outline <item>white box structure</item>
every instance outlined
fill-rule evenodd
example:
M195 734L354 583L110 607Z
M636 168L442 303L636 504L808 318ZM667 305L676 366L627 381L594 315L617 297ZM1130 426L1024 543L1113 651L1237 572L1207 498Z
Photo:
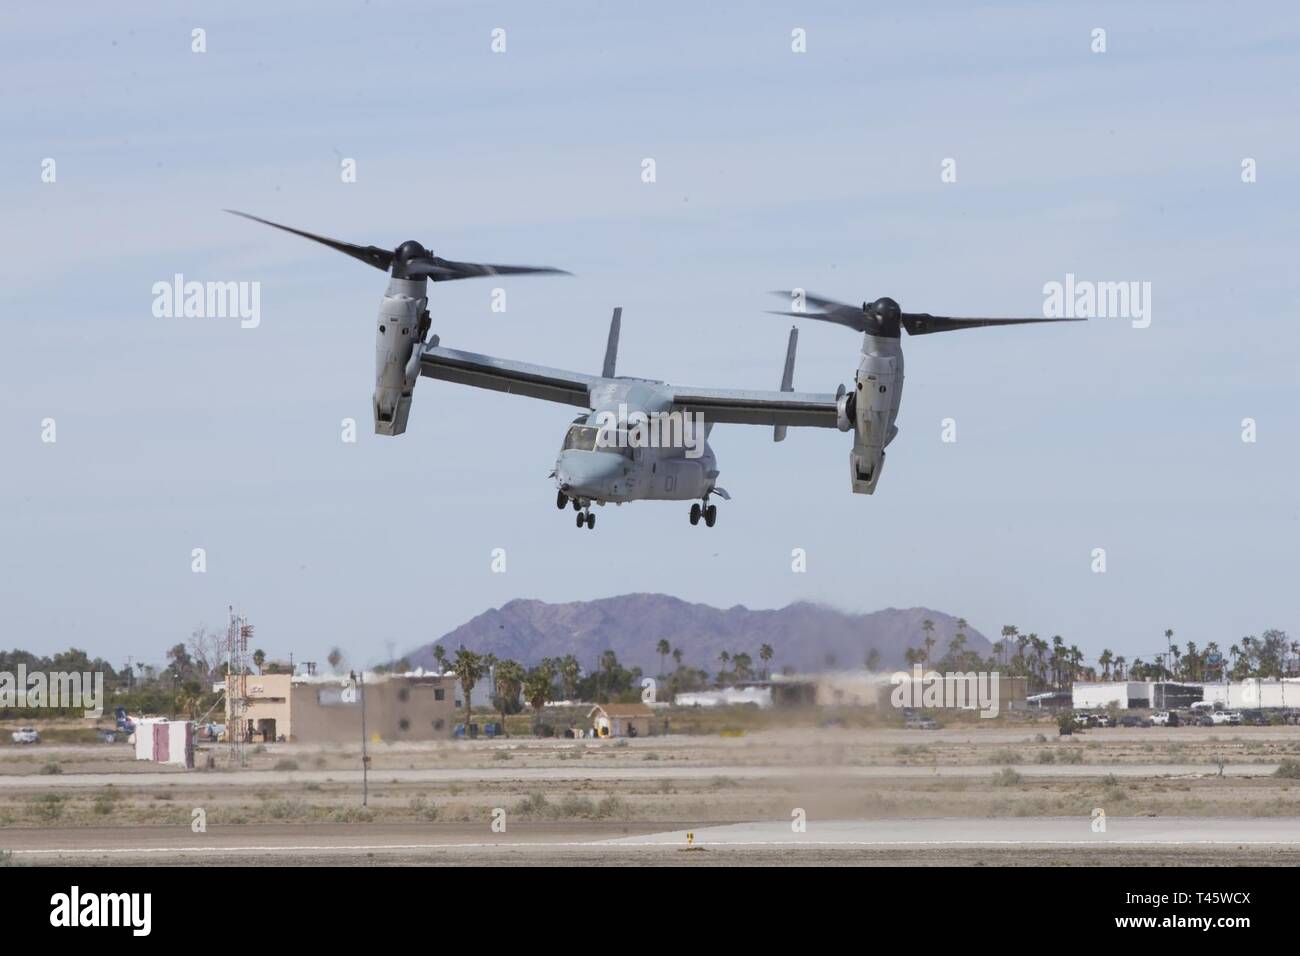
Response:
M140 718L135 721L134 747L136 759L194 768L194 725L188 721L172 721L161 718Z

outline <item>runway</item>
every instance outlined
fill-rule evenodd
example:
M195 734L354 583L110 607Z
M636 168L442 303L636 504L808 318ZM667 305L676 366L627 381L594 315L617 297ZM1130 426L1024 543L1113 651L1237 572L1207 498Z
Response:
M904 765L854 766L821 765L801 766L661 766L562 767L381 769L370 771L371 783L500 783L521 782L705 780L727 778L738 780L835 779L882 780L928 778L982 779L999 770L1002 764L946 766ZM179 770L168 772L148 771L117 773L13 774L0 776L0 789L52 790L101 787L109 784L119 787L148 787L165 786L200 788L234 786L247 787L311 783L361 783L361 770L295 771L257 770L190 772ZM1045 779L1078 779L1110 775L1127 778L1198 777L1219 775L1219 768L1206 764L1159 764L1093 763L1070 765L1018 765L1014 768L1022 777ZM1225 764L1221 773L1229 777L1263 777L1275 773L1278 763Z
M1300 849L1300 822L1293 818L1106 818L1104 832L1096 829L1092 818L945 818L838 821L809 820L804 831L796 832L786 820L664 829L661 825L585 822L571 824L521 823L494 834L487 819L476 824L277 824L214 827L199 835L182 826L105 828L10 829L0 832L0 848L12 852L16 860L37 863L248 862L268 858L311 860L382 855L402 857L405 862L437 862L448 854L462 860L491 855L532 856L535 863L567 850L583 850L587 857L608 857L610 862L627 862L629 857L688 849L745 850L769 848L811 861L836 851L1035 847L1080 850L1121 846L1160 849L1189 848L1234 850L1252 848Z

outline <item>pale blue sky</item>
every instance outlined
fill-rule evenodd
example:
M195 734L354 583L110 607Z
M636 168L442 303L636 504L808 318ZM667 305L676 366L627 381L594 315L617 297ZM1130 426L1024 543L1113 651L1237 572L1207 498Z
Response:
M1297 362L1300 17L1289 3L871 4L733 4L81 3L0 11L0 189L5 237L0 279L5 345L0 351L0 588L9 645L155 658L199 622L220 628L228 602L247 610L268 653L318 659L335 643L364 663L423 642L514 596L563 601L648 589L714 604L771 607L806 598L857 610L921 604L962 616L990 636L1008 622L1097 651L1151 655L1165 626L1184 640L1229 642L1272 625L1297 631ZM452 259L557 264L576 276L509 281L507 313L489 311L490 279L438 285L430 303L443 344L598 371L610 308L625 307L620 371L698 385L776 387L787 328L765 291L796 285L850 301L892 295L908 309L965 314L1036 314L1048 280L1150 280L1154 322L1141 331L1118 319L1057 328L986 329L906 340L907 376L899 435L874 498L849 494L848 435L807 429L774 446L768 429L720 425L712 439L729 492L716 529L690 528L684 502L605 508L593 534L555 510L550 472L570 409L422 380L405 437L369 434L374 317L385 277L331 251L220 213L226 206L349 240L389 247L413 237ZM150 286L179 272L190 279L261 281L262 324L153 318ZM844 329L805 325L795 385L824 392L853 377L859 340ZM343 416L363 422L357 445L338 440ZM358 183L340 183L339 158L357 159ZM207 548L208 573L190 573L191 548ZM1108 573L1090 573L1091 548L1107 548ZM1258 160L1258 183L1239 181L1243 156ZM208 53L190 53L191 28L206 28ZM808 549L808 573L789 571L793 547ZM792 28L808 30L808 53L790 53ZM958 420L958 443L940 443L942 418ZM1108 52L1090 52L1091 28L1108 30ZM58 443L41 444L42 418L57 419ZM944 157L957 159L958 183L939 182ZM1245 416L1258 419L1258 443L1239 440ZM58 183L40 182L42 158L57 160ZM507 574L490 573L494 547L507 549ZM640 182L642 158L657 160L658 182ZM492 28L507 30L507 53L490 52Z

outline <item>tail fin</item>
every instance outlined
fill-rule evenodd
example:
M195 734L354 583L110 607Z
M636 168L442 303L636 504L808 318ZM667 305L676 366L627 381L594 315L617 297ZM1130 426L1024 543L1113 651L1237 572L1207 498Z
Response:
M622 310L621 306L614 308L608 338L602 373L602 377L611 378L615 376L615 371L621 324L621 316Z
M797 327L791 328L780 390L784 392L793 392L793 377L798 335ZM787 425L774 425L774 442L781 442L786 438Z

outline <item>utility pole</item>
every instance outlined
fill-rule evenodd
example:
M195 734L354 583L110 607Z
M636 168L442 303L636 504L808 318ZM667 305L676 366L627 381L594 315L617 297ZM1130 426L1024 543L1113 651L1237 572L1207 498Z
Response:
M368 770L370 759L368 755L367 744L365 709L364 680L364 671L360 670L358 674L359 701L361 712L362 751L363 777L363 807L368 806Z

